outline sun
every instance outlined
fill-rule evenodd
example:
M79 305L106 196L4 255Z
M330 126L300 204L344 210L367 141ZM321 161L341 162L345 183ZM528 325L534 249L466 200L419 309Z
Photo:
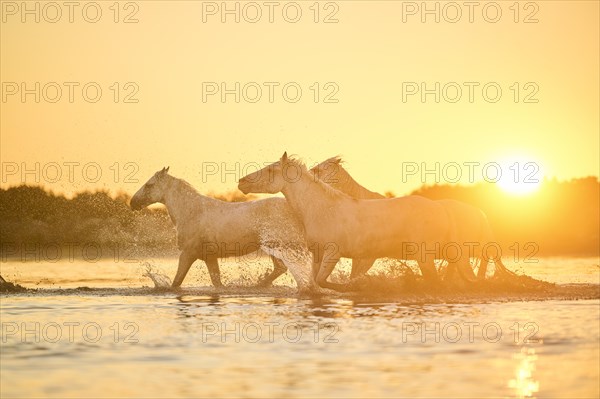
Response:
M500 162L501 172L497 179L497 184L507 193L514 195L526 195L536 192L539 188L543 179L543 174L541 164L532 158L520 157L512 157Z

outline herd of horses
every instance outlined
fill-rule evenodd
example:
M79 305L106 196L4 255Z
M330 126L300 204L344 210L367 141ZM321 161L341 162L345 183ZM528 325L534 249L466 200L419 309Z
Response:
M273 271L261 281L261 285L269 285L289 268L299 289L326 288L345 292L354 285L329 282L328 278L341 257L352 258L351 282L368 272L377 258L392 258L417 261L424 280L433 284L441 282L434 261L443 260L449 264L444 280L459 277L468 282L475 283L485 279L488 262L494 261L496 276L511 274L502 263L488 220L481 210L466 203L449 199L437 201L414 195L392 198L370 191L356 182L344 168L339 157L330 158L309 170L302 162L284 153L280 160L240 179L237 187L244 193L283 193L284 198L274 197L244 202L227 202L202 195L186 182L168 174L168 167L156 172L133 196L130 203L132 209L138 210L154 203L164 203L177 230L177 243L181 253L172 287L180 287L194 260L202 260L206 263L212 283L216 287L222 286L218 259L249 254L261 250L270 255L274 266ZM471 258L480 264L476 276L470 263Z

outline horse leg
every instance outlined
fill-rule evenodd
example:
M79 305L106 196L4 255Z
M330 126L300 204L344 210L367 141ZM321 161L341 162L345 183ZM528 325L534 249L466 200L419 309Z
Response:
M469 259L460 259L459 261L455 263L456 267L457 271L458 269L459 274L462 278L464 280L471 283L476 281L476 277L472 267L471 266Z
M515 277L518 275L506 268L499 257L494 259L495 268L494 277L500 278L505 277Z
M367 273L373 265L376 259L352 259L352 266L350 276L350 280L354 279Z
M318 251L314 251L312 254L313 262L312 260L311 274L311 278L312 282L316 284L322 260L323 260L323 255Z
M283 262L279 259L271 255L270 257L273 263L274 267L273 271L261 281L259 282L258 286L262 287L266 287L271 285L273 281L287 271L287 268Z
M177 272L172 284L172 288L180 287L191 266L197 257L188 251L184 251L180 254Z
M455 263L448 262L448 267L447 265L446 272L444 277L444 281L451 281L455 276L457 271L457 267Z
M317 284L322 288L328 288L335 291L346 292L351 291L350 286L346 284L330 283L327 279L335 267L335 266L340 259L339 256L337 259L331 258L326 262L321 263L321 267L319 270L319 274L317 277Z
M205 260L213 286L219 288L223 287L220 276L220 271L218 263L218 259L214 257L212 257Z
M480 258L480 264L477 276L478 281L484 281L486 276L489 259L488 259L484 257Z
M316 281L318 285L323 288L326 288L344 292L349 290L348 286L343 284L333 283L328 282L327 279L331 274L340 258L338 255L333 254L325 257L321 263Z
M419 262L419 266L423 277L426 281L438 283L439 281L439 276L435 267L434 260L432 259L430 260L426 260L422 262Z

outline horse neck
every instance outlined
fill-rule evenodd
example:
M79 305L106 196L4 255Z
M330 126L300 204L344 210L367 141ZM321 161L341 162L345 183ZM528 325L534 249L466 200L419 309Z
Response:
M293 182L286 182L281 192L282 192L293 210L300 215L306 228L306 222L320 219L313 219L322 214L331 212L331 208L339 204L339 199L334 198L327 192L326 183L316 180L308 173L302 173L299 181Z
M339 170L343 178L343 182L338 189L352 197L359 199L380 199L385 197L378 193L369 190L363 186L358 183L345 169L339 166Z
M171 218L175 225L189 219L190 213L193 212L198 208L211 199L200 194L181 180L171 176L170 175L164 195L163 202L167 209Z
M369 190L357 183L358 187L357 188L358 192L355 197L355 198L362 199L381 199L385 198L385 196L379 193Z

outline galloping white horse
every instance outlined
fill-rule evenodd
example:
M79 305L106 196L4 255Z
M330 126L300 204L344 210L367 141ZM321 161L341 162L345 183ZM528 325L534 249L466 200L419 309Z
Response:
M131 199L131 209L138 210L157 202L165 205L177 230L177 243L181 251L177 272L171 287L179 287L196 258L202 260L206 263L213 285L217 287L222 286L217 258L245 255L261 249L270 255L274 263L274 271L263 281L267 284L289 269L295 279L300 290L305 289L309 281L309 263L310 256L306 247L302 226L284 198L269 198L260 200L234 203L222 201L201 195L189 183L168 174L169 168L164 168L152 176Z
M456 230L456 239L461 248L461 256L449 265L447 277L454 273L456 264L463 278L471 280L475 277L469 261L470 257L481 260L477 276L480 281L484 279L489 261L493 259L497 273L512 273L505 268L499 256L488 256L483 249L487 245L494 242L494 236L486 215L479 209L469 204L454 199L445 199L436 201L447 209ZM310 169L318 178L340 191L359 199L382 199L387 197L369 190L357 183L342 165L342 160L340 156L330 158ZM372 265L367 259L359 262L353 262L353 267L351 277L366 273ZM467 249L467 244L471 247Z
M341 257L367 259L386 257L417 260L424 278L431 281L437 281L438 277L433 260L444 258L440 253L445 244L455 242L454 229L445 208L436 202L419 196L408 196L399 198L366 200L356 199L333 188L310 173L302 162L289 158L285 152L279 161L240 179L238 187L243 193L273 193L282 192L292 208L302 219L309 248L313 255L313 276L321 287L337 289L343 288L338 284L330 283L326 280Z
M339 172L338 167L341 168L341 157L332 157L309 169L315 176L315 177L328 184L334 188L356 199L383 199L385 197L378 193L370 191L356 182L345 170ZM373 265L376 259L352 259L350 278L351 280L362 275L366 274Z

